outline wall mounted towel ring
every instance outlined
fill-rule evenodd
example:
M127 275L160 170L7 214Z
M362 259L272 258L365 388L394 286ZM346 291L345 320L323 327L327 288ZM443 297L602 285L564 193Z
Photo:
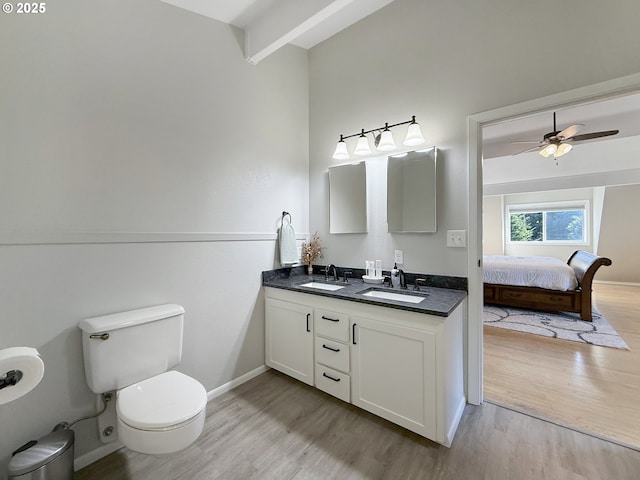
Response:
M286 211L283 211L282 214L282 225L284 225L284 221L286 216L289 216L289 221L290 225L292 222L292 218L290 213Z

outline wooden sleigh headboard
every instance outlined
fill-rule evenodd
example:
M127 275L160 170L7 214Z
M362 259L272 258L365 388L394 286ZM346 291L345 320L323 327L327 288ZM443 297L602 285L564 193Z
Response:
M569 258L567 262L570 267L574 270L579 286L578 288L584 291L591 291L593 279L597 270L602 266L608 266L612 264L612 261L606 257L602 257L580 250L576 250Z

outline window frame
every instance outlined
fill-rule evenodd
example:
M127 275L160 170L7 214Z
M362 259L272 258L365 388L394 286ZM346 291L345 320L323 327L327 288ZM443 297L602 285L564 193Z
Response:
M589 200L573 200L575 201L552 202L543 202L516 204L508 204L505 208L505 226L504 230L505 242L512 245L576 245L581 246L588 245L590 240L590 204ZM570 210L584 210L583 229L583 240L546 240L546 216L547 212L567 211ZM539 213L543 214L542 224L543 226L543 239L536 241L515 241L511 240L511 215L521 213Z

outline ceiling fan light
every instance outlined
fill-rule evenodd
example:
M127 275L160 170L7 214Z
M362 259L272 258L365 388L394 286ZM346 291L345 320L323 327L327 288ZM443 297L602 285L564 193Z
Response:
M364 130L362 130L362 134L358 139L354 152L354 154L359 155L367 155L371 154L371 150L368 139L364 134Z
M337 142L335 150L333 154L332 158L339 160L346 160L350 158L350 156L347 149L346 143L341 136L339 142Z
M420 126L415 120L414 116L413 122L409 124L406 137L402 143L406 146L415 146L423 144L425 140L421 132Z
M557 145L553 143L551 143L540 150L539 154L546 158L554 154L557 150Z
M556 158L562 156L572 150L573 146L569 143L561 143L558 147L554 155Z
M378 144L377 149L381 151L388 151L395 150L396 146L392 133L386 125L385 128L380 135L380 139Z

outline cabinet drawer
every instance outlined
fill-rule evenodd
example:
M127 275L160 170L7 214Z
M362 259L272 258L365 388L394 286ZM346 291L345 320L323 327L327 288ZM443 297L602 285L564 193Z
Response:
M556 294L540 293L534 291L530 292L524 292L516 290L504 289L502 293L501 300L506 301L513 301L525 306L537 307L541 308L547 306L560 308L573 309L576 307L575 302L575 296L560 292Z
M345 314L337 312L319 309L315 309L315 330L317 334L337 340L347 342L349 341L349 316Z
M495 287L485 285L484 286L484 299L487 300L492 300L496 299L496 296Z
M349 372L349 349L348 345L344 344L320 337L316 337L315 342L315 360L319 363L344 372Z
M332 369L316 363L315 370L315 383L317 388L346 402L350 402L350 376Z

